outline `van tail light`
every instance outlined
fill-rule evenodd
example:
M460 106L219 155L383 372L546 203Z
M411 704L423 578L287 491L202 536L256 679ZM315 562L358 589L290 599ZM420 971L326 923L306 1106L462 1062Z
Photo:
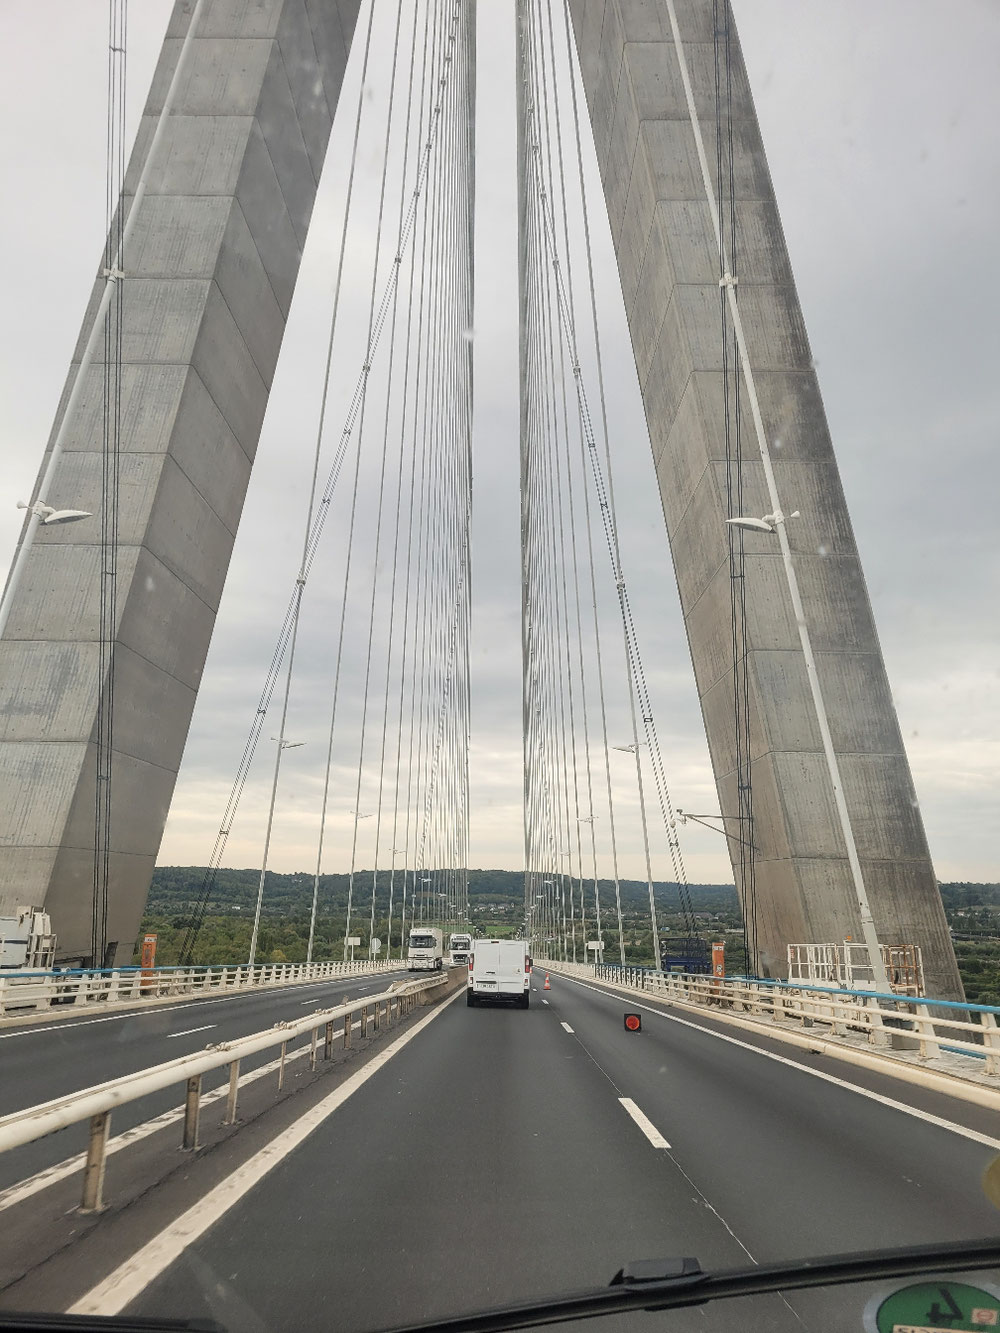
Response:
M470 952L468 963L468 967L470 974L473 970L474 959L473 956Z
M532 966L532 960L530 957L526 957L525 962L525 970L526 974L530 974Z

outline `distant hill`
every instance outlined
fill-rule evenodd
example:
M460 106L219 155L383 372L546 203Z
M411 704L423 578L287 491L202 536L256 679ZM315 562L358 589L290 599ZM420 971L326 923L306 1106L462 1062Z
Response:
M164 867L155 868L147 906L148 914L183 912L201 903L207 870L203 867ZM214 915L246 910L255 904L260 878L260 869L218 869L212 882L207 910ZM279 874L268 872L263 910L267 916L288 917L311 911L313 875L306 872ZM521 905L524 893L524 874L520 871L469 869L469 901L481 905ZM732 884L700 884L687 886L694 912L729 913L738 911L737 895ZM335 915L346 910L349 875L333 874L320 877L319 911ZM644 881L623 880L620 884L623 912L642 912L648 909L648 887ZM681 910L676 883L654 883L654 901L667 913ZM376 889L376 902L388 904L390 872L379 870ZM371 894L372 870L356 871L353 892ZM611 880L598 880L602 903L613 903L614 886ZM397 869L393 886L396 897L401 891L404 873ZM593 881L584 881L589 902L593 891Z

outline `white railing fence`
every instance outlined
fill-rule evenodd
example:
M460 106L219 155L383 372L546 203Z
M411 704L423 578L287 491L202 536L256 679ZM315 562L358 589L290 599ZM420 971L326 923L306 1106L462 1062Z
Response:
M146 970L136 967L101 970L72 970L45 972L0 972L0 1018L46 1009L53 1005L89 1006L97 1003L112 1004L212 992L278 987L310 981L399 970L403 965L397 960L358 960L354 962L326 962L307 964L270 964L218 966L160 967Z
M808 987L786 982L663 972L636 966L609 964L578 964L535 958L536 967L613 984L694 1005L731 1011L785 1026L792 1024L802 1027L827 1026L834 1037L862 1032L873 1047L912 1047L922 1062L938 1057L943 1051L968 1055L982 1061L981 1072L1000 1078L1000 1007L911 998L870 992Z
M350 1049L355 1027L362 1038L400 1021L417 1004L420 992L439 986L450 988L448 971L421 979L400 983L382 993L313 1012L292 1022L281 1022L266 1031L210 1046L197 1052L0 1118L0 1152L6 1152L83 1121L90 1121L89 1142L83 1171L82 1210L94 1211L102 1209L105 1163L113 1109L175 1085L185 1084L182 1148L197 1149L203 1075L226 1066L229 1070L229 1088L223 1125L235 1123L241 1061L264 1050L280 1047L277 1087L283 1088L287 1044L300 1036L311 1035L309 1069L316 1070L322 1033L322 1059L332 1059L337 1019L342 1019L342 1048Z

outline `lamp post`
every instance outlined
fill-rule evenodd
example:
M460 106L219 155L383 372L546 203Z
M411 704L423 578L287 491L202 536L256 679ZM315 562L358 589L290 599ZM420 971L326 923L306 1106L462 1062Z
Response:
M198 28L205 0L197 0L150 144L123 228L116 257L109 268L104 270L105 285L73 382L34 503L18 505L29 511L28 523L13 561L5 594L0 602L0 636L2 636L38 527L42 524L67 522L89 516L82 511L55 510L46 503L63 451L70 424L74 419L88 373L104 334L106 318L118 281L125 277L122 267L153 169L160 166L159 151L169 119L187 71L193 39Z
M787 586L797 627L812 699L822 742L822 747L841 831L845 843L875 988L885 994L892 993L871 911L830 728L786 530L786 519L778 506L773 474L766 448L762 446L762 454L773 511L762 518L739 516L725 520L730 526L752 532L777 534ZM789 517L799 517L798 510Z
M276 759L274 770L259 885L248 960L248 967L254 967L263 897L266 876L269 848L272 830L281 759L284 750L301 746L305 742L293 742L276 737L271 740L277 743Z

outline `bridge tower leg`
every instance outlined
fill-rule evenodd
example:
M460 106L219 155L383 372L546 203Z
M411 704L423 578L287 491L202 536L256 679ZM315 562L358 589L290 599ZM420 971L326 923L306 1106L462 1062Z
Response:
M668 533L721 807L730 831L739 826L725 471L726 465L719 256L671 23L673 7L714 179L716 120L714 0L568 0L616 253ZM787 509L802 511L787 527L867 894L880 941L921 945L929 993L946 999L964 997L874 625L735 29L731 27L733 160L739 303L779 492ZM759 961L771 975L783 975L787 944L862 939L859 910L776 537L747 533L744 558ZM763 516L770 508L749 412L743 421L745 514Z
M139 214L125 266L121 534L118 559L116 707L108 937L119 942L117 962L130 957L163 831L246 491L361 0L206 0ZM62 957L89 955L93 884L100 524L39 529L0 646L0 678L5 699L0 749L0 915L22 902L44 907L54 916ZM100 512L103 365L90 368L47 503ZM176 0L126 177L126 206L131 202L194 8L194 0ZM104 285L97 279L53 430L54 437Z

